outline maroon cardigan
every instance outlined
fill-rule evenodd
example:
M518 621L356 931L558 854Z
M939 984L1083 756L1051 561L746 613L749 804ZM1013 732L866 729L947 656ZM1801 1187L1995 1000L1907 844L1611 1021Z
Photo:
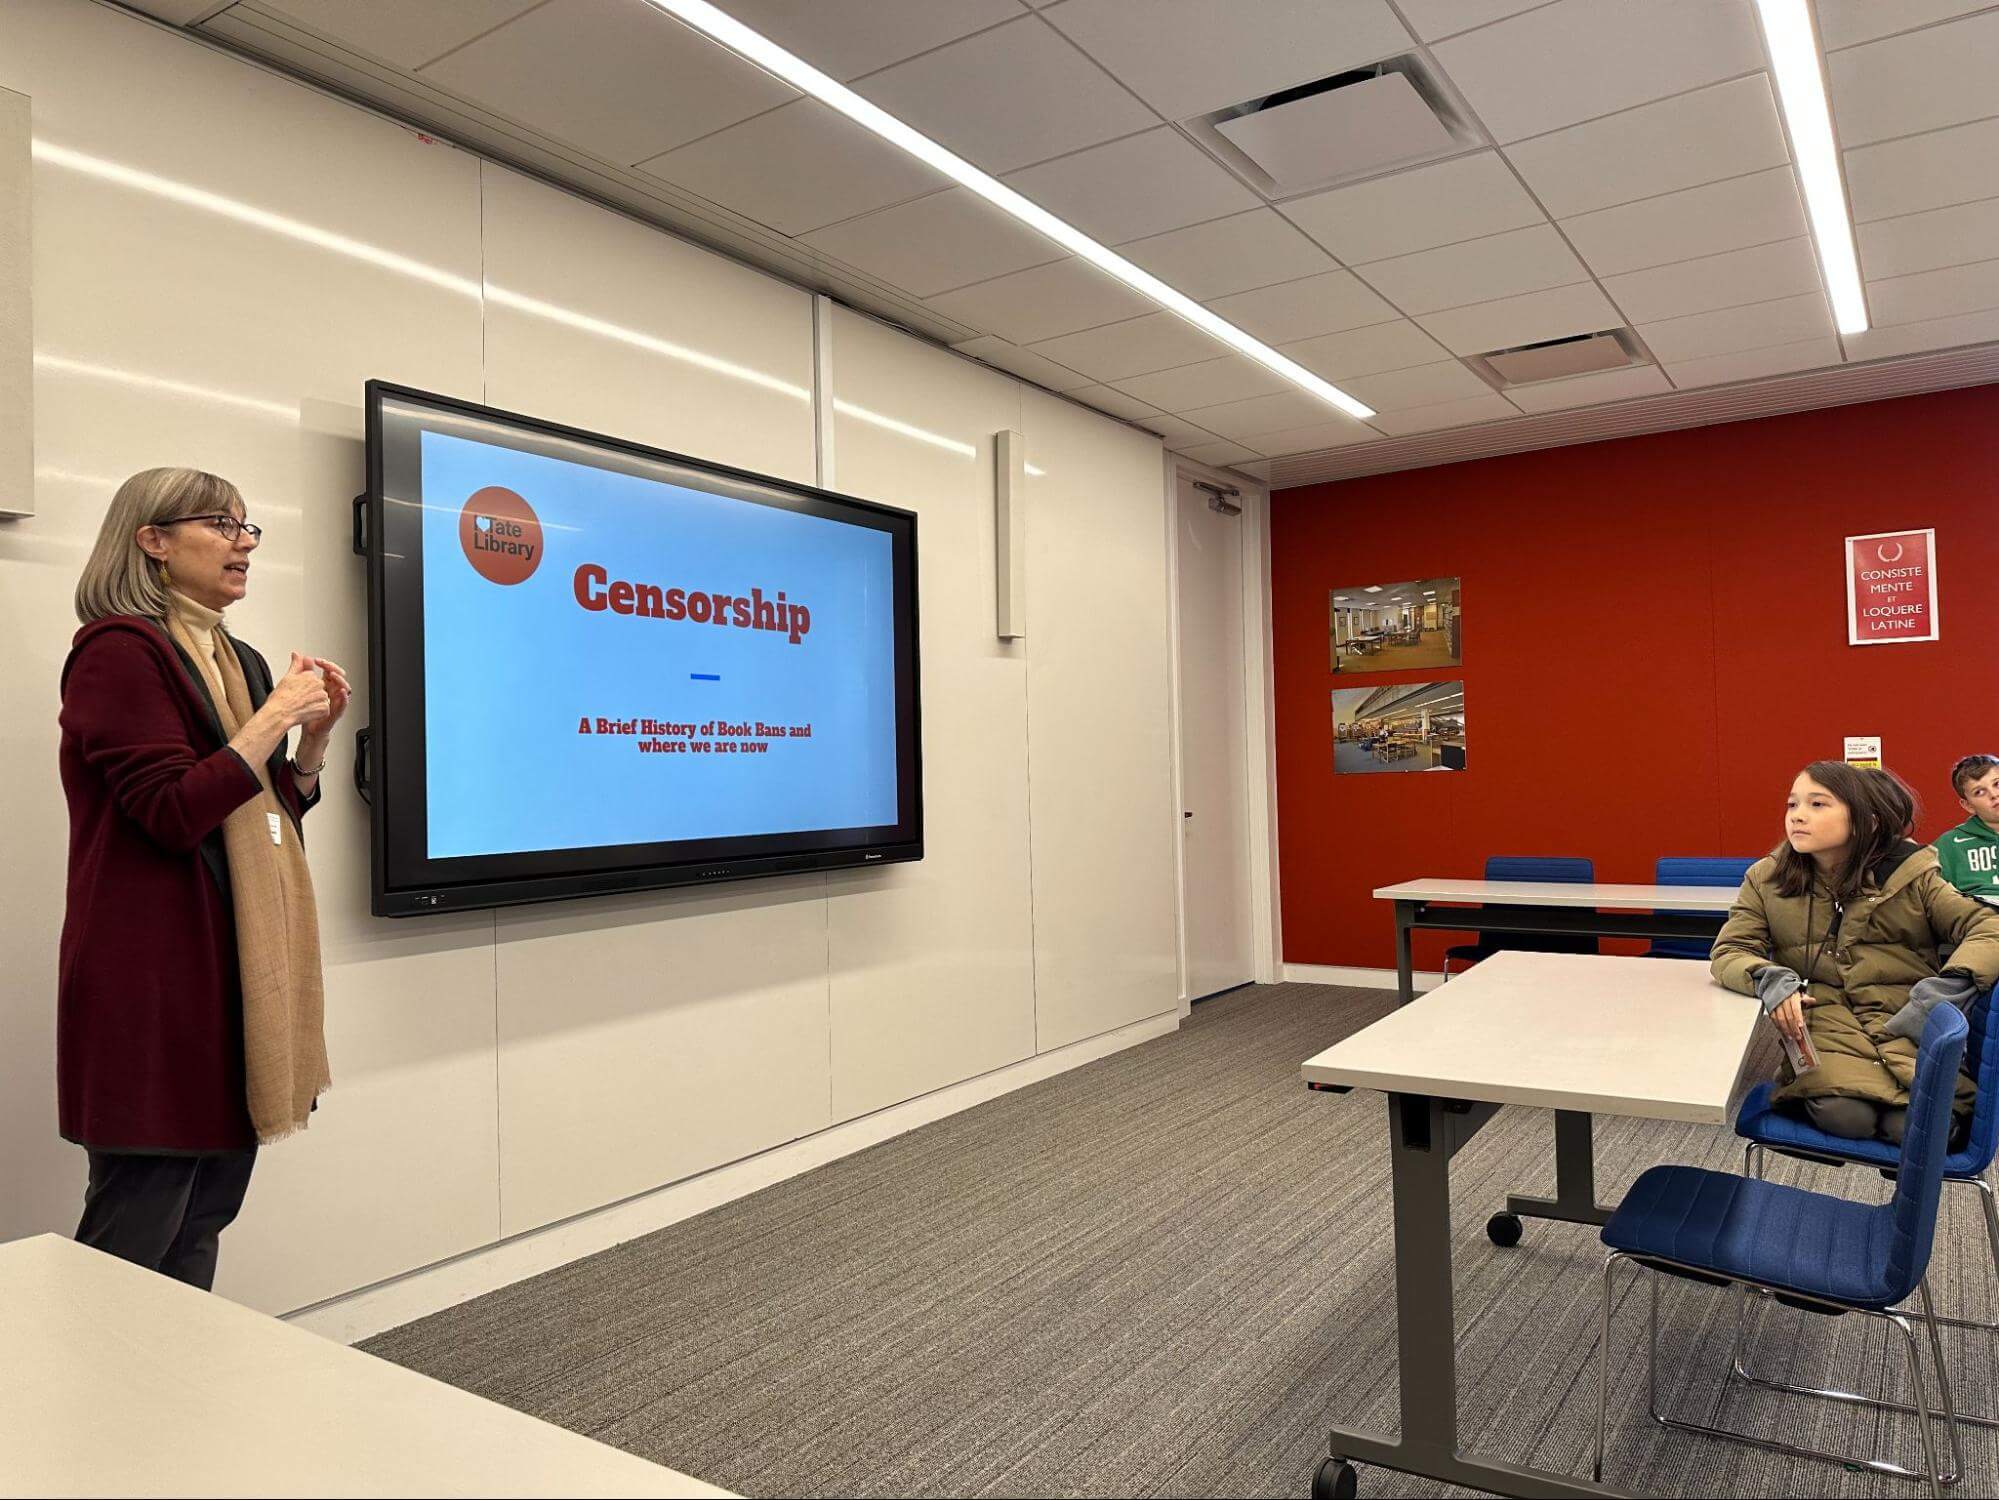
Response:
M77 633L62 675L60 774L70 814L67 902L59 959L57 1062L60 1131L67 1140L98 1150L183 1153L243 1149L256 1144L246 1105L240 994L232 902L220 828L229 813L260 791L253 769L231 748L199 671L156 620L115 615L87 625ZM295 826L317 797L299 798L280 743L270 759L271 782ZM272 676L261 655L234 638L254 707L271 692Z

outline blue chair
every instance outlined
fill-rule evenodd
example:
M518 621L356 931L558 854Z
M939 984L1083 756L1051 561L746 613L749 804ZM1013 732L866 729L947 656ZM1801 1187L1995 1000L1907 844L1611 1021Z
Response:
M1923 1030L1892 1201L1871 1205L1744 1176L1679 1165L1652 1167L1640 1176L1600 1234L1610 1251L1604 1267L1595 1476L1602 1481L1614 1272L1621 1261L1649 1270L1742 1290L1734 1344L1739 1357L1749 1300L1758 1291L1794 1308L1830 1315L1857 1313L1882 1319L1900 1330L1916 1404L1926 1472L1887 1462L1826 1453L1663 1415L1656 1409L1657 1277L1651 1279L1648 1413L1658 1424L1801 1457L1820 1458L1899 1477L1926 1478L1937 1496L1963 1472L1956 1417L1927 1280L1950 1128L1950 1109L1969 1027L1955 1007L1939 1006ZM1951 1472L1939 1467L1920 1352L1909 1316L1894 1309L1912 1293L1919 1293L1951 1448Z
M1444 977L1449 979L1453 961L1473 964L1500 951L1581 952L1594 953L1599 951L1597 939L1591 935L1484 933L1475 943L1447 948L1444 957ZM1483 878L1490 881L1590 884L1594 881L1593 862L1586 858L1562 857L1517 857L1497 856L1486 859Z
M1999 1278L1999 1208L1986 1175L1999 1151L1999 1040L1991 1037L1992 1007L1990 993L1978 997L1970 1008L1965 1065L1976 1081L1978 1092L1968 1133L1962 1144L1944 1155L1943 1181L1967 1185L1979 1192L1995 1273ZM1833 1167L1852 1165L1872 1167L1893 1178L1899 1167L1898 1148L1878 1140L1855 1140L1818 1131L1806 1119L1772 1107L1773 1083L1761 1083L1749 1093L1739 1111L1735 1132L1745 1140L1744 1165L1746 1174L1761 1178L1768 1150ZM1828 1398L1907 1412L1907 1404L1883 1402L1849 1392L1810 1391ZM1796 1392L1799 1388L1756 1377L1737 1359L1736 1374L1755 1385ZM1940 1324L1998 1332L1999 1325L1953 1317L1939 1317ZM1962 1413L1959 1420L1983 1427L1999 1428L1999 1418Z
M1655 867L1655 884L1673 886L1739 886L1750 866L1756 862L1755 858L1659 857ZM1653 938L1643 957L1708 960L1711 956L1712 940L1700 938L1669 938ZM1726 916L1725 912L1703 913L1703 915Z

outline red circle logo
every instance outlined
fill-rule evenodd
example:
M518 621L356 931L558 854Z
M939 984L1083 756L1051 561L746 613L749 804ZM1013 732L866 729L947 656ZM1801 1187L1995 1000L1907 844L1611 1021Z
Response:
M468 561L481 576L498 585L516 585L532 576L540 564L543 548L543 531L534 510L523 497L505 487L489 486L474 493L466 502L460 517L459 536Z

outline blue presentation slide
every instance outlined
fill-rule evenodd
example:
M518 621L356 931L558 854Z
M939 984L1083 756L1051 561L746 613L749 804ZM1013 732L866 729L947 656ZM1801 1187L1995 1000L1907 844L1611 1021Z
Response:
M429 857L450 857L891 825L897 821L892 537L884 531L428 431L421 437Z

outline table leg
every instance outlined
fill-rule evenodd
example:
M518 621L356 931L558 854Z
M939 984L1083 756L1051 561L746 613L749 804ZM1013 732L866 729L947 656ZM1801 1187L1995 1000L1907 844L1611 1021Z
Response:
M1556 1147L1556 1196L1551 1199L1509 1194L1505 1211L1518 1217L1532 1217L1600 1226L1608 1221L1613 1209L1596 1202L1593 1157L1593 1117L1587 1112L1557 1110L1555 1125Z
M1620 1493L1570 1476L1473 1457L1459 1452L1455 1358L1456 1337L1450 1236L1449 1157L1477 1125L1454 1122L1443 1100L1422 1095L1389 1095L1401 1421L1400 1439L1336 1429L1329 1436L1332 1457L1510 1496L1600 1496Z
M1399 900L1394 903L1396 930L1396 946L1398 989L1398 1006L1406 1006L1414 1000L1412 936L1416 902Z

